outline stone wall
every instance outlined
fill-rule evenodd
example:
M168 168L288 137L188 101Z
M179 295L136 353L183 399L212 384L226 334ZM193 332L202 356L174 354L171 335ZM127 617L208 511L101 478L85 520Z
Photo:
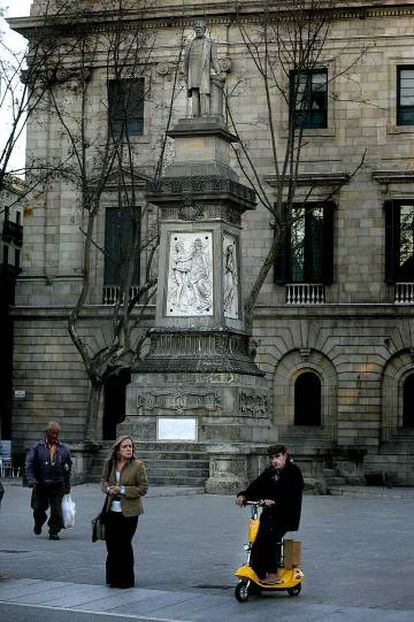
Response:
M25 316L21 310L15 320L14 375L14 389L26 390L26 400L14 400L13 439L14 450L19 453L26 450L32 442L39 439L51 419L62 423L62 440L72 443L82 440L88 396L88 384L81 361L69 337L63 313L53 315L45 308L42 313L37 309Z

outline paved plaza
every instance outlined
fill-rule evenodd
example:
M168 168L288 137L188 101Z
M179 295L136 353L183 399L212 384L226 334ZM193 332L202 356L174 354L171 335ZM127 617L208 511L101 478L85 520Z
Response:
M414 493L408 490L355 491L354 496L305 496L302 524L298 535L303 543L303 568L306 575L301 596L291 599L284 593L251 597L247 603L239 604L233 596L235 581L233 570L245 560L242 545L245 540L248 512L235 507L232 497L198 494L197 490L178 491L171 488L153 488L145 503L145 510L135 539L136 585L134 589L118 591L106 587L104 574L105 546L100 542L92 544L90 540L90 520L100 509L102 498L97 486L83 485L73 488L73 495L77 505L77 523L75 529L63 532L60 542L49 541L46 533L34 537L29 507L30 491L18 485L5 483L6 492L0 512L0 619L10 622L52 621L61 622L142 620L191 622L254 621L272 622L277 618L306 622L412 622L414 618L414 594L412 587L414 560L413 516L414 512Z

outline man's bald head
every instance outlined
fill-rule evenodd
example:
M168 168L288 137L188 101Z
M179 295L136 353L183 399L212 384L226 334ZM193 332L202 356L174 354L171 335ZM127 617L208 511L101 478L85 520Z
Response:
M53 443L57 442L59 437L60 431L60 424L52 421L53 422L49 422L46 430L46 434L48 441L49 442Z

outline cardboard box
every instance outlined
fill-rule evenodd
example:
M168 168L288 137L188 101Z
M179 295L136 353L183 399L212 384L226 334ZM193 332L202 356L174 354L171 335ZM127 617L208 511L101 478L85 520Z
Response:
M283 564L285 568L293 568L299 566L301 562L301 542L294 540L284 540L283 557Z

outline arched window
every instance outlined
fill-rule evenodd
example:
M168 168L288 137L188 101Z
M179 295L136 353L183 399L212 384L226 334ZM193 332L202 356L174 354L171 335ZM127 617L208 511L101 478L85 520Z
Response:
M318 376L312 372L304 372L296 379L295 384L294 419L294 425L303 426L321 426L321 382Z
M403 385L403 409L402 428L414 428L414 374L409 374L405 379Z

